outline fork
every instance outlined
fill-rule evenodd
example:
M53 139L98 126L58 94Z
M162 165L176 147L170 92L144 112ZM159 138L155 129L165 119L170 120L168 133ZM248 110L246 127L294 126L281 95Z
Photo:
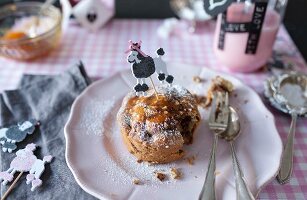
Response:
M214 139L211 151L210 160L209 159L208 169L206 175L206 179L199 197L199 200L215 200L215 177L216 161L215 156L216 158L216 150L217 146L218 136L225 131L226 131L228 125L229 111L229 101L228 92L215 92L213 95L213 100L211 109L209 117L209 128L214 134Z

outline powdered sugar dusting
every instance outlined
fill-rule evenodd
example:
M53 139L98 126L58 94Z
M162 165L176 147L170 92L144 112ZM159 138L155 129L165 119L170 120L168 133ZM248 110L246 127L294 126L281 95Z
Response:
M172 85L171 87L163 85L163 86L157 88L158 93L160 92L169 96L181 97L190 96L190 92L186 89L183 87L179 85Z
M128 173L123 170L123 169L115 160L111 159L112 157L110 156L108 156L103 159L103 163L108 163L107 165L101 166L103 167L99 169L102 170L112 181L114 183L117 185L122 185L131 184L131 180L135 177L132 176Z
M82 109L87 109L80 112L83 113L87 113L83 115L80 118L79 128L87 130L86 132L87 134L91 134L99 136L101 136L105 129L102 123L110 112L114 106L115 102L114 98L110 99L112 100L107 100L95 101L91 102L91 106L89 107L82 107Z
M165 144L166 143L168 147L168 145L172 145L183 144L183 138L180 132L175 130L171 130L167 131L160 132L162 133L160 134L156 134L152 136L152 142L155 143Z
M109 140L112 147L119 147L119 149L113 149L109 151L109 156L103 161L109 163L102 169L106 174L106 175L110 176L113 182L117 185L124 184L128 184L132 185L133 184L132 180L136 178L140 180L143 186L145 186L157 188L162 185L168 185L177 181L171 179L169 175L170 168L175 167L179 164L175 162L167 164L152 164L145 162L138 163L135 157L125 150L127 149L120 149L124 145L119 143L120 141ZM162 182L157 179L154 174L156 172L161 172L165 173L168 177L166 181ZM175 183L173 185L172 187L175 187ZM121 144L122 146L117 146Z

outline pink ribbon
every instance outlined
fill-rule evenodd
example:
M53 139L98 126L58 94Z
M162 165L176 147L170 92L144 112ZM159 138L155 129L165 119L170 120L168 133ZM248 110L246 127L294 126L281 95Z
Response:
M130 51L135 50L143 56L146 57L148 57L148 55L147 55L143 52L142 52L140 48L141 48L141 45L142 41L140 41L137 43L133 43L132 40L129 40L129 45L130 43L128 50L124 53L128 53Z

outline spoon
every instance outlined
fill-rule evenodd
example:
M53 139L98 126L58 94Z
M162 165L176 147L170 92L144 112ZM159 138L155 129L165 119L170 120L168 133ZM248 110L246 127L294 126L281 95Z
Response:
M242 200L253 200L255 199L252 194L248 187L244 178L244 175L240 167L240 165L235 152L234 141L238 136L240 132L240 124L239 117L235 109L230 106L229 107L230 114L228 127L226 131L219 135L222 139L224 139L230 143L231 151L233 162L233 167L235 178L237 199Z
M278 93L279 81L280 83L279 77L273 76L272 76L265 81L264 86L264 96L269 102L273 107L282 112L286 114L291 114L286 105L278 99L275 99L276 95L277 91ZM307 117L307 113L300 112L299 115L301 117Z
M275 100L285 105L286 108L291 115L292 120L291 121L290 129L286 144L285 145L280 167L279 172L277 176L277 181L281 184L285 184L290 180L293 168L293 154L294 148L293 144L295 135L295 131L296 123L298 115L306 114L307 110L307 99L306 95L307 87L307 77L303 75L291 74L286 74L281 77L279 83L277 85L275 93L273 95Z

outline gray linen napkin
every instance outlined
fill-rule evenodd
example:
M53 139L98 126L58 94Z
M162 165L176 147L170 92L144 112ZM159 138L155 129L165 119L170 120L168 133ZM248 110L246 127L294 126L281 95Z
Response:
M5 126L17 123L17 122L33 118L40 120L41 126L32 135L28 135L26 139L20 143L17 143L17 149L12 153L5 153L0 150L0 158L1 172L8 169L11 161L15 156L15 152L30 143L36 143L39 147L34 153L40 160L45 155L52 155L54 158L51 163L45 165L46 169L41 178L44 184L31 193L31 185L26 185L26 177L27 173L23 174L15 187L8 197L8 199L24 200L29 199L41 200L62 199L96 199L83 191L76 182L66 163L65 156L65 141L63 129L69 114L71 105L76 97L90 84L90 80L87 75L81 62L62 74L53 76L37 75L23 75L18 90L4 91L0 96L0 125ZM1 197L9 186L1 186ZM14 175L17 177L18 173Z

